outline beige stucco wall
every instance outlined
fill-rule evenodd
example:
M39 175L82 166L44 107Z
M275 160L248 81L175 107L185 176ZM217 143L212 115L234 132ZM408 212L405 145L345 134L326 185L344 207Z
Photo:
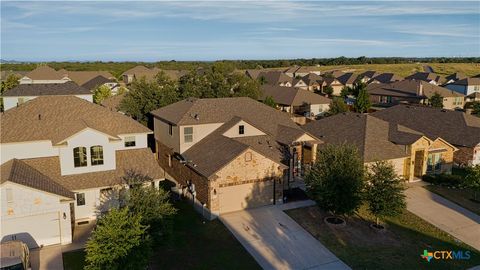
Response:
M222 134L225 136L231 138L239 137L252 136L256 136L265 135L265 133L246 122L242 120L241 120L231 128L224 133ZM239 128L240 124L244 126L244 134L239 134Z
M182 153L189 149L192 146L207 136L221 126L224 123L212 123L210 124L194 125L190 125L180 126L180 153ZM193 127L193 141L189 143L185 143L184 138L184 128L187 127Z
M444 97L443 100L443 107L444 109L453 110L457 108L463 109L464 105L464 98L462 97Z

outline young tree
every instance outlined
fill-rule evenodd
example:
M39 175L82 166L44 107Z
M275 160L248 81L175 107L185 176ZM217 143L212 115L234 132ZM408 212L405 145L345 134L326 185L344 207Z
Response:
M474 197L473 199L477 201L480 201L480 200L477 196L480 192L480 165L476 165L476 166L469 168L468 169L468 173L466 177L463 185L468 188L472 189L474 193Z
M104 85L101 85L94 89L93 98L94 103L99 104L105 99L112 96L111 90L108 86Z
M277 106L277 105L274 100L272 96L268 96L264 99L263 103L273 108L276 108Z
M406 206L405 197L404 193L405 188L402 181L395 172L394 166L390 162L382 161L378 161L369 166L366 173L366 180L367 180L365 192L365 199L368 204L368 209L376 218L376 225L378 226L379 222L379 218L395 216L401 213Z
M345 99L345 97L346 99L348 95L351 94L351 88L346 86L344 87L343 87L340 93L340 96Z
M335 115L341 113L343 113L349 111L348 105L346 104L342 98L338 97L334 97L331 102L330 105L328 113L330 115Z
M309 196L318 203L319 206L325 210L331 212L335 215L351 214L358 209L361 203L361 194L364 184L364 166L362 161L355 146L346 144L338 145L329 144L318 151L317 158L311 169L306 176L305 181L307 185Z
M1 96L3 96L4 92L9 90L15 87L19 84L19 80L20 78L16 75L14 74L10 74L5 80L1 82L0 95ZM2 111L4 110L3 103L3 98L0 98L0 111Z
M437 92L436 92L429 98L429 102L432 107L439 108L443 108L443 97Z
M169 201L169 193L160 188L156 188L149 185L145 186L144 183L149 183L152 179L149 177L134 171L130 171L123 177L123 181L130 186L125 201L121 204L126 206L132 214L141 216L141 224L149 226L149 231L156 239L169 233L171 219L176 212L176 210Z
M114 270L127 269L144 269L148 262L150 246L150 241L146 232L148 227L141 224L141 216L129 213L128 208L119 209L113 208L105 215L99 219L96 227L86 244L86 265L85 269L110 269Z
M480 117L480 101L475 101L474 103L473 101L472 108L472 114L476 115Z
M366 89L361 89L355 101L354 106L355 111L361 113L368 112L368 110L371 106L371 102L370 101L368 91L367 93Z
M161 107L171 104L179 100L177 84L172 81L162 72L156 77L155 81L147 81L144 77L138 80L136 80L131 84L130 89L126 94L120 104L120 110L145 125L147 125L150 112Z
M323 92L328 96L331 96L333 93L333 87L329 85L330 86L327 86L323 88Z

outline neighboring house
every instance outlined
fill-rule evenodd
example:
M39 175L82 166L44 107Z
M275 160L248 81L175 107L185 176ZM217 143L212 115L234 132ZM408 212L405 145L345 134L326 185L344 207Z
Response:
M58 72L61 72L65 74L67 74L68 78L73 81L79 85L83 85L92 80L100 76L115 82L115 77L110 73L106 71L68 71L63 69Z
M344 73L344 74L336 78L344 87L353 87L353 86L356 81L358 76L352 73Z
M250 78L254 80L257 80L259 76L260 73L264 72L264 71L257 69L249 69L245 71L245 75Z
M26 73L29 73L26 71L19 71L5 70L1 70L0 73L0 81L4 81L5 80L11 75L17 76L19 78L23 77Z
M459 80L466 79L467 77L462 73L453 73L445 78L445 84L447 84L455 82Z
M73 82L69 81L70 82L58 83L51 83L41 84L37 83L33 84L20 84L14 88L7 91L2 95L5 111L18 106L28 101L36 98L42 96L75 96L81 98L90 102L93 102L93 96L90 90L79 86Z
M113 96L117 94L120 87L119 83L117 83L115 79L109 79L101 75L99 75L81 85L83 87L91 91L93 91L98 87L104 85L108 87L111 91Z
M0 143L1 159L1 237L2 241L14 239L26 242L30 248L46 245L71 243L75 226L90 222L110 206L118 202L113 195L122 189L128 187L122 179L128 172L137 172L148 176L152 179L150 184L158 187L158 182L164 178L164 172L158 165L152 152L147 147L147 135L152 133L149 129L128 117L79 98L71 96L42 96L28 102L22 106L11 109L0 115L1 131Z
M340 96L341 92L344 87L344 86L339 80L334 77L330 76L324 76L323 79L320 84L322 91L328 86L332 87L333 91L332 95L339 96Z
M175 81L179 79L179 78L187 73L186 71L174 70L162 70L156 67L150 69L144 66L137 66L133 68L126 71L122 74L122 78L125 84L130 84L135 80L140 79L143 77L148 81L152 81L159 72L163 71L168 78Z
M20 78L19 83L22 84L45 84L56 83L58 84L67 82L71 80L68 76L65 70L61 71L57 71L51 67L45 66L40 66L27 73L22 77Z
M314 92L315 91L320 91L321 89L321 83L323 79L322 77L314 73L310 73L302 78L302 79L305 83L307 86L307 90Z
M262 94L261 98L262 102L266 97L272 97L275 102L280 109L291 114L295 114L304 116L308 118L314 118L318 116L321 116L327 112L330 107L331 99L325 97L311 92L307 90L290 87L271 86L265 85L261 87Z
M376 71L366 71L358 75L358 80L363 83L367 84L370 80L377 76L382 74Z
M472 94L475 93L480 93L480 78L472 77L471 78L467 78L458 80L448 84L444 86L449 89L457 92L467 96Z
M356 146L361 157L366 165L370 164L376 161L386 161L391 163L394 167L397 174L408 181L420 180L423 174L429 174L450 173L452 168L453 160L453 154L457 149L441 138L428 138L421 133L407 128L403 126L389 123L371 115L352 113L344 113L308 123L303 128L326 143L318 146L320 148L327 144L341 144L345 143L352 144Z
M291 67L284 71L283 73L288 76L292 78L296 77L295 76L295 72L301 67L297 66L292 66L294 67Z
M473 92L473 93L467 96L466 97L466 102L476 102L480 101L480 92Z
M425 81L431 84L438 85L440 85L442 82L442 77L434 73L426 72L417 72L413 74L406 77L405 78L405 79L410 80L416 80Z
M377 106L388 107L396 105L400 103L425 104L429 104L429 99L436 93L440 94L443 98L443 104L445 109L453 110L456 109L463 109L464 105L464 96L454 91L419 80L404 80L387 84L369 84L367 87L371 102Z
M304 82L302 78L293 78L292 81L292 87L294 87L299 88L304 90L308 90L308 85Z
M453 111L422 106L404 105L399 105L373 113L372 115L394 124L398 124L425 134L428 138L436 138L440 137L459 149L454 155L454 162L458 165L473 165L480 164L480 118L458 111Z
M317 145L320 141L307 133L292 121L289 115L249 98L241 97L237 98L199 99L190 98L152 111L157 149L157 159L166 172L178 183L178 187L194 200L197 209L203 212L209 219L225 213L270 204L282 203L284 190L295 184L295 179L303 174L303 169L314 160Z
M303 67L299 67L294 73L294 77L304 77L310 74L321 75L321 72L319 68L317 67L307 67L301 66Z
M266 72L262 72L258 75L257 79L264 83L265 84L279 86L292 87L292 83L294 79L288 76L284 73L280 71L268 71Z
M388 83L396 82L397 81L401 81L405 79L401 77L396 75L393 73L381 73L379 74L378 74L366 82L368 84Z

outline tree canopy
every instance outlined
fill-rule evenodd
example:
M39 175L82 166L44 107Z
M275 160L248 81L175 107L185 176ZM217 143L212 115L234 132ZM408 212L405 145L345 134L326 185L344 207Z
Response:
M15 87L19 84L19 80L20 78L14 74L11 74L7 76L6 80L1 81L0 95L3 96L4 92L9 90ZM0 111L2 111L4 110L3 103L3 98L4 97L0 98Z
M331 102L330 105L328 113L330 115L335 115L341 113L343 113L349 111L348 105L344 102L343 98L339 97L334 97Z
M354 109L356 112L363 113L368 112L371 106L371 102L369 98L369 95L366 89L364 88L360 89L359 88L359 92L354 104Z
M443 102L443 96L442 96L437 92L436 92L429 98L429 102L432 107L438 108L442 108L444 107Z
M479 201L480 201L480 197L479 199L478 196L480 192L480 165L476 165L476 166L468 168L467 171L467 176L465 177L464 186L473 190L474 194L474 200Z
M272 96L268 96L264 99L263 103L273 108L276 108L277 106L277 105L274 100Z
M93 94L93 99L94 103L99 104L101 104L103 100L104 100L107 98L112 96L111 90L108 86L104 85L101 85L94 89Z

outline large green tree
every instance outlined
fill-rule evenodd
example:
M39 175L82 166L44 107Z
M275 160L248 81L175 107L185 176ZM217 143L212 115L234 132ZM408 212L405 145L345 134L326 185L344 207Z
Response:
M312 167L307 174L305 180L307 187L307 191L310 197L317 202L318 205L325 210L331 212L335 215L351 214L358 209L361 203L362 196L362 192L364 185L364 167L363 162L359 155L356 146L345 144L338 145L328 144L318 150L317 158Z
M327 96L331 96L332 95L334 91L332 86L328 85L329 86L325 86L323 89L323 91Z
M94 89L93 94L93 99L94 103L98 104L102 104L100 103L107 98L112 96L112 94L111 90L108 86L104 85L101 85Z
M118 209L113 207L107 214L103 216L97 221L97 225L86 244L86 258L85 256L86 265L85 269L106 269L110 270L131 269L145 269L148 262L150 246L150 241L147 232L147 226L141 224L142 217L137 214L131 214L127 208Z
M437 92L435 92L429 99L429 103L432 107L439 108L443 108L443 97Z
M368 209L376 218L376 224L379 225L379 218L390 217L398 215L405 209L406 205L404 192L405 188L403 182L396 173L393 165L391 162L383 161L379 161L369 165L366 174L365 200L368 204Z
M273 108L276 108L277 106L277 105L274 100L272 96L266 96L263 102L265 104Z
M343 113L349 111L348 105L344 102L343 98L339 97L334 97L331 102L330 105L328 113L330 115L335 115L341 113Z
M166 76L164 72L160 72L153 81L148 81L143 77L138 80L135 80L131 85L120 105L120 109L128 115L145 125L147 125L150 112L161 107L171 104L179 100L178 89L177 84Z
M472 114L476 115L480 117L480 101L475 101L474 103L473 101L472 108Z
M467 173L463 186L472 189L473 193L474 193L474 197L473 199L480 202L480 198L478 198L478 194L480 194L480 165L476 165L476 166L468 168Z
M20 79L17 75L13 74L9 74L6 79L1 82L0 95L3 96L4 92L9 90L15 87L19 84L19 79ZM4 109L3 102L3 98L4 97L0 98L0 111L3 111Z
M364 88L360 90L356 99L353 107L356 112L363 113L368 112L371 106L371 102L369 98L369 95L366 89Z

